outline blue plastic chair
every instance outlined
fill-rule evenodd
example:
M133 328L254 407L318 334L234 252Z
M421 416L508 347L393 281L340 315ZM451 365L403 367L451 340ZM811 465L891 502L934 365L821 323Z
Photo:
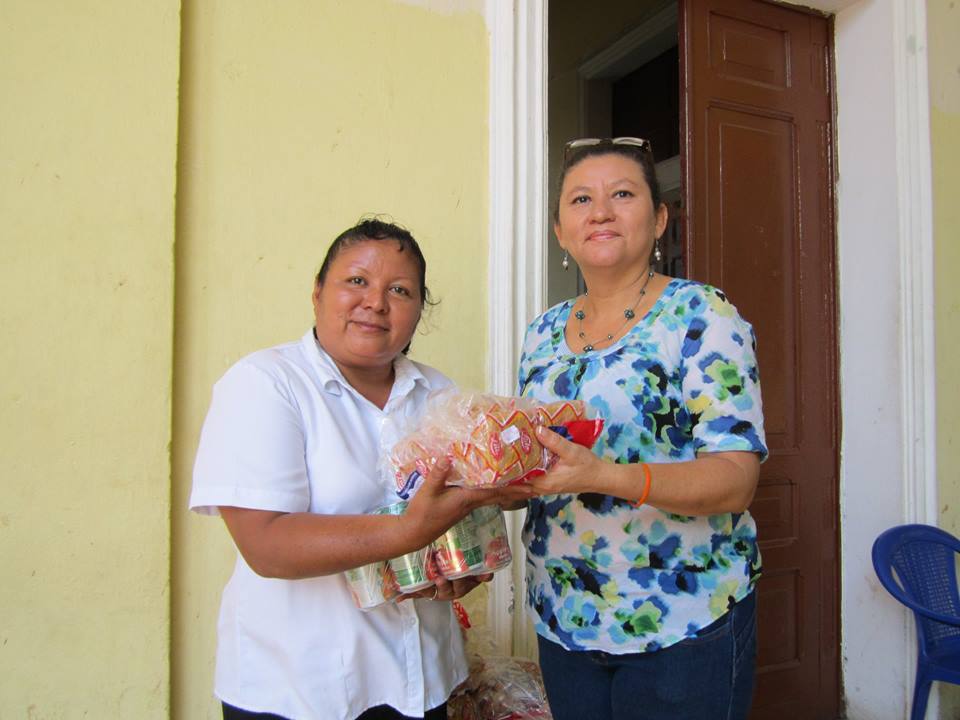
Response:
M912 610L916 619L918 648L918 664L912 705L911 720L923 720L925 713L931 684L934 680L960 684L960 600L957 583L956 554L960 552L960 540L939 528L917 523L890 528L879 535L873 544L872 557L875 570L884 588L900 602Z

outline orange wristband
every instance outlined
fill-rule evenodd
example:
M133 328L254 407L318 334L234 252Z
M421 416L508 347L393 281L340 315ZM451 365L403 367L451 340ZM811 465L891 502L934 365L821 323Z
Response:
M644 489L640 497L636 500L627 502L634 507L640 507L646 500L650 492L652 476L648 463L641 463L641 467L643 468L645 477Z

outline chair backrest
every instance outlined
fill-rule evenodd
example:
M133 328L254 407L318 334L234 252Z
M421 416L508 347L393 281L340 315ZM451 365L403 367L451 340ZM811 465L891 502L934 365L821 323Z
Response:
M914 524L894 527L882 532L873 545L873 565L880 581L893 596L913 610L917 621L918 637L921 653L931 651L948 638L960 637L960 628L954 623L941 622L923 614L922 610L945 616L960 617L960 599L957 586L956 554L960 552L960 540L938 528L925 525Z

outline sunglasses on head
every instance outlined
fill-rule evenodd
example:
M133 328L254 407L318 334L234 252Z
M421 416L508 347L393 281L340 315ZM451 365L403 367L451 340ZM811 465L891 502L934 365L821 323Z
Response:
M652 147L650 142L646 139L634 137L618 137L614 138L581 138L568 141L564 146L564 164L572 152L587 147L606 145L614 146L617 145L637 147L642 151L648 153L652 153Z

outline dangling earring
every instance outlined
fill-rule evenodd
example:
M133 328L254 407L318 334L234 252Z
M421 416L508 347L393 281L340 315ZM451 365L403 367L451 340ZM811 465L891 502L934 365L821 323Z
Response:
M561 262L562 267L565 272L569 269L569 256L567 251L565 249L565 252Z
M660 238L656 238L655 242L654 257L655 262L660 263L662 260L662 254L660 244Z

